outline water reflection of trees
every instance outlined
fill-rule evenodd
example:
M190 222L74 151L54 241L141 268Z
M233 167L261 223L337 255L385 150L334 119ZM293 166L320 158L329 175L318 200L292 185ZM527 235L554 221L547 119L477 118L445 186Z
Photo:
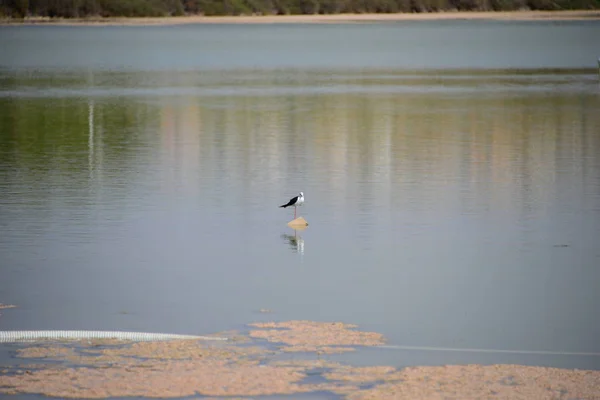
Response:
M582 191L597 190L600 138L597 96L548 93L527 95L509 91L419 92L414 90L397 93L364 89L396 84L407 85L406 78L381 78L349 74L343 77L319 75L296 78L275 75L270 81L263 74L248 82L248 87L238 82L240 93L166 97L157 95L150 103L126 96L95 99L94 104L94 151L96 173L118 190L141 176L158 181L166 191L183 190L198 192L209 186L215 198L225 192L231 196L254 192L266 199L279 197L282 192L296 191L299 184L313 181L327 201L322 204L335 214L351 203L358 219L368 216L374 207L422 212L433 209L477 213L493 208L520 207L523 217L542 210L553 201L560 185ZM73 187L90 185L87 169L89 162L89 99L71 98L3 98L1 124L2 163L19 168L19 181L39 184L61 173ZM195 74L184 75L199 88L224 87L228 82L221 74L210 77L205 83ZM285 92L287 87L321 88L324 81L348 89L342 94L324 91L297 93ZM249 88L281 89L272 94L243 92ZM351 82L361 82L362 91L350 88ZM3 178L17 179L14 173L3 171ZM174 86L187 84L164 76ZM427 82L426 78L419 77L419 86ZM376 213L378 218L386 218L386 213ZM125 83L130 78L116 77Z
M138 182L146 145L141 144L149 140L146 136L148 125L156 127L158 120L156 114L149 106L123 98L106 101L102 99L91 100L76 98L4 98L0 107L7 112L0 122L0 161L5 167L2 172L4 195L21 196L18 200L24 204L28 201L35 203L49 201L57 195L64 206L81 207L97 201L100 196L110 202L123 200L131 190L131 186ZM146 154L147 159L151 160L151 154Z
M595 111L600 104L595 96L554 94L515 95L509 92L482 95L474 92L459 95L441 94L380 94L358 93L285 96L230 96L213 99L198 99L196 105L173 117L184 120L193 116L201 121L201 127L186 126L178 134L197 138L201 154L199 169L208 172L202 176L217 186L223 179L240 184L229 188L241 195L260 187L267 199L296 189L298 182L318 182L324 201L320 206L332 213L349 211L347 206L357 207L350 211L364 229L376 225L378 221L361 221L361 218L386 218L386 212L372 213L373 208L384 210L402 209L427 215L429 209L445 210L449 213L477 214L493 209L517 209L523 220L541 215L554 200L560 185L575 185L571 179L579 180L579 191L587 181L588 190L600 190L597 185L600 138L597 128L600 124L600 117Z

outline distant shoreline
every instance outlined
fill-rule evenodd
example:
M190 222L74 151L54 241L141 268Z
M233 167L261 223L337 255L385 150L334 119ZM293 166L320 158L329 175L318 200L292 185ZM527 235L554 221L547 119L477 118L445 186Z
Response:
M0 25L56 25L113 26L124 25L133 26L156 25L209 24L263 24L286 23L354 23L439 20L490 20L537 21L544 20L555 21L578 20L600 20L600 10L567 10L565 11L521 11L499 12L446 12L424 13L362 14L290 15L244 16L208 16L150 17L80 18L69 19L59 18L54 19L38 17L19 19L0 19Z

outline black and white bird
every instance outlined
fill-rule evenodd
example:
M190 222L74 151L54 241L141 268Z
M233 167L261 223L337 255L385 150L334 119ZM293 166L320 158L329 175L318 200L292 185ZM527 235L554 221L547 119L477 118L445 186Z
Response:
M294 220L296 217L296 211L297 207L302 205L304 202L304 197L303 192L300 192L299 195L291 199L290 199L288 203L280 206L280 208L286 208L290 206L294 206Z

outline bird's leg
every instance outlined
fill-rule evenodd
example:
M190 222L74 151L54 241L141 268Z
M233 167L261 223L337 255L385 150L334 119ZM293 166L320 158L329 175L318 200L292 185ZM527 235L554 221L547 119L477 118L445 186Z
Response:
M297 207L294 207L294 219L296 219L296 213Z

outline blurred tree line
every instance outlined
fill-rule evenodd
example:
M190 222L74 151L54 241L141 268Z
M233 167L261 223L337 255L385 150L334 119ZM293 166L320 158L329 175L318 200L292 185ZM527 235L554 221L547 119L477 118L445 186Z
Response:
M76 18L85 17L109 17L176 16L188 14L219 15L239 15L318 14L359 13L431 12L456 10L461 11L502 11L526 9L535 10L600 9L600 0L0 0L0 16L20 18L27 16Z

